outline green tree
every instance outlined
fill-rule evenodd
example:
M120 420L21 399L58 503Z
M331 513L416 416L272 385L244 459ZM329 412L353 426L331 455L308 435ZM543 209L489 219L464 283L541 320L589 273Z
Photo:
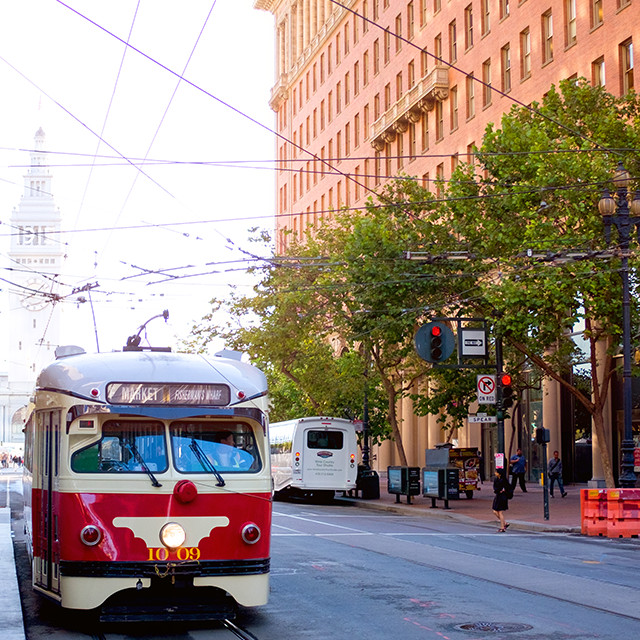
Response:
M489 125L475 163L460 166L447 189L448 215L445 222L491 267L490 277L479 278L473 300L460 301L460 306L492 318L507 347L523 355L543 373L568 389L592 416L594 430L600 442L605 443L604 410L614 368L614 356L620 341L622 312L618 253L606 253L601 220L597 207L603 185L611 179L612 166L621 158L634 177L640 175L640 103L635 93L619 99L585 81L567 81L549 91L541 104L533 104L534 110L515 108L502 118L500 129ZM585 393L583 385L575 385L567 374L574 363L583 360L570 333L582 325L589 351L591 394ZM607 447L600 447L607 486L613 486L613 466ZM606 344L604 354L598 347Z

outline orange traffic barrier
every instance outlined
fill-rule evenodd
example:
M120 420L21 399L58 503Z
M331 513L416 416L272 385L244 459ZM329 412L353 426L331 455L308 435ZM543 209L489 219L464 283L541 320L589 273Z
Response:
M636 489L609 489L608 494L607 537L613 538L628 537L636 537L640 536L640 490Z
M581 512L581 531L583 535L596 536L604 536L608 535L608 498L606 489L582 489L580 494Z

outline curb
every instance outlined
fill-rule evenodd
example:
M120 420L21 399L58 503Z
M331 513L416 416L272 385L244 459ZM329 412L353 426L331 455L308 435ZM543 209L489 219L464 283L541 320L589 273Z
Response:
M495 527L496 523L493 519L483 520L439 508L426 510L422 508L400 503L381 503L374 500L368 501L353 498L336 496L336 502L343 502L366 509L391 512L406 515L433 517L453 520L464 523L490 527ZM552 533L581 534L581 528L567 525L557 525L515 520L509 520L510 528L519 530Z

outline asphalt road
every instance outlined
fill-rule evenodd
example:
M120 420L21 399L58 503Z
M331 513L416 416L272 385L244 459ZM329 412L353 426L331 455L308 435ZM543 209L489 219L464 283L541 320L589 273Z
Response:
M314 505L301 503L274 502L271 593L270 603L258 611L242 611L236 622L259 640L307 639L312 640L464 639L477 640L489 638L605 640L640 637L640 542L636 540L613 540L560 533L527 533L520 530L498 535L493 526L364 510L349 504ZM73 640L90 637L101 640L174 638L200 640L236 637L217 622L204 625L97 625L83 616L63 615L31 594L27 580L27 562L21 538L22 525L19 489L12 485L13 528L28 640Z

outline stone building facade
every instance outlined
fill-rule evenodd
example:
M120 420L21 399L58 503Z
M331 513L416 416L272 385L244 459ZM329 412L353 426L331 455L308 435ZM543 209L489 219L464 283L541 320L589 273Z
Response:
M290 234L302 238L309 225L318 225L338 207L358 207L388 179L400 174L414 176L436 193L436 180L446 180L459 161L469 159L474 145L481 143L486 124L498 121L515 104L527 105L542 98L551 85L563 79L584 77L620 96L635 87L638 57L633 48L640 40L639 0L308 0L254 0L255 8L272 12L275 19L276 69L270 104L276 115L277 144L276 227L277 250L285 254ZM414 416L408 399L401 406L405 447L413 464L423 465L424 450L442 439L434 420ZM552 426L551 448L561 449L564 442L559 427L562 411L560 390L549 384L539 401L546 417L545 426ZM489 455L493 446L490 432L471 424L458 438L461 446L479 446ZM377 457L379 467L395 463L393 445L383 445ZM594 462L593 478L602 473Z

